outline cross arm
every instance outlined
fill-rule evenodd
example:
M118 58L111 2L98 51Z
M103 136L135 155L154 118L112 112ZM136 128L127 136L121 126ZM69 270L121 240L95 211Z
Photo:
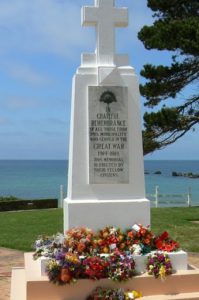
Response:
M98 15L98 11L97 7L85 6L83 8L82 6L81 15L81 22L82 26L95 26L97 25Z
M118 10L119 9L115 9L115 26L118 27L127 27L128 25L128 9L126 8L121 8Z

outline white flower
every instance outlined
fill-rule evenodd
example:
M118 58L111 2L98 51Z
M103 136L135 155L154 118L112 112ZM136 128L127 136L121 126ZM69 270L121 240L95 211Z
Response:
M109 247L112 251L113 250L116 248L116 244L110 244Z
M55 236L54 242L59 245L64 243L65 238L63 234L59 233Z
M117 231L117 229L113 227L111 227L110 230L110 234L115 234Z
M42 253L43 256L48 257L49 256L49 252L48 249L44 249L44 251Z
M132 246L133 254L138 255L140 255L142 253L142 249L140 245L136 244L135 244L133 245Z
M39 239L40 240L36 240L35 244L36 248L38 248L42 246L43 240Z
M134 297L133 293L128 293L129 300L130 299L134 299Z
M135 232L139 232L140 228L141 227L137 224L134 224L132 227L132 228Z

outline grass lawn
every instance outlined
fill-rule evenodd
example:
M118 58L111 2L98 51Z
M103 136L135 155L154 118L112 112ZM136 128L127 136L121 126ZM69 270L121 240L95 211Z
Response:
M156 208L152 209L151 219L152 227L153 232L157 234L165 230L169 232L172 238L177 240L180 244L182 249L189 252L199 252L199 223L193 223L193 221L199 221L199 207L193 207L189 208Z
M17 212L0 212L0 246L15 249L26 251L32 251L32 246L37 237L42 234L52 235L58 232L63 232L63 209L53 209L49 210L40 210Z
M0 213L0 246L27 251L32 251L32 246L36 238L41 234L46 234L51 235L55 233L63 231L63 209L53 209L51 210L41 210L18 212L4 212ZM199 252L199 224L191 222L193 221L199 221L199 207L193 207L191 208L153 208L151 213L152 227L152 231L157 234L161 233L166 230L170 233L171 237L179 241L182 249L191 252ZM112 225L111 223L106 225Z

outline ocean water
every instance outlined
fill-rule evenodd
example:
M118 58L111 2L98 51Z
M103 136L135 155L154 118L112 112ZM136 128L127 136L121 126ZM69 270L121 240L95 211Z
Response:
M60 190L60 185L63 185L64 189L64 194L66 197L67 191L67 174L68 162L64 160L0 160L0 196L4 196L13 195L24 199L59 198ZM187 173L185 172L199 173L199 161L193 161L189 160L185 161L145 160L145 169L149 174L145 176L146 193L150 195L155 193L155 187L159 185L159 192L162 194L186 194L191 187L192 197L192 201L199 204L199 179L192 179L181 177L172 177L172 171ZM157 171L161 171L160 175L153 174Z
M67 178L67 171L68 165L67 161L57 160L0 160L0 195L11 195L26 199L51 198L59 198L60 185L63 185L66 194Z
M146 193L150 195L155 193L155 187L158 186L160 194L169 194L173 195L178 194L187 194L189 189L191 190L193 204L196 203L199 205L199 178L195 179L188 178L184 177L173 177L171 172L175 171L178 173L186 173L191 172L194 174L199 174L199 160L182 160L184 161L178 160L148 160L144 161L145 171L149 172L149 174L145 176L145 181ZM161 171L161 175L153 174L157 171ZM150 196L147 197L150 199Z

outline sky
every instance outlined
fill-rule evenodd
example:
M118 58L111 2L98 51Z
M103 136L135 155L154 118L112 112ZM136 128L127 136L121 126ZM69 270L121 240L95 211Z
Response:
M95 28L81 27L81 20L80 13L82 5L93 5L95 0L0 0L0 159L68 159L70 118L71 92L72 78L80 64L81 53L95 52ZM146 0L116 0L116 6L129 7L129 28L116 29L116 45L117 53L129 55L130 63L135 69L138 76L143 65L147 63L158 64L162 63L169 64L171 60L171 54L165 51L147 51L137 37L137 33L144 25L153 23L152 11L148 9ZM148 155L144 159L199 159L199 151L198 127L195 132L191 132L174 144L164 149ZM141 113L143 114L146 110L143 105L145 99L141 99ZM144 82L142 77L139 82Z

